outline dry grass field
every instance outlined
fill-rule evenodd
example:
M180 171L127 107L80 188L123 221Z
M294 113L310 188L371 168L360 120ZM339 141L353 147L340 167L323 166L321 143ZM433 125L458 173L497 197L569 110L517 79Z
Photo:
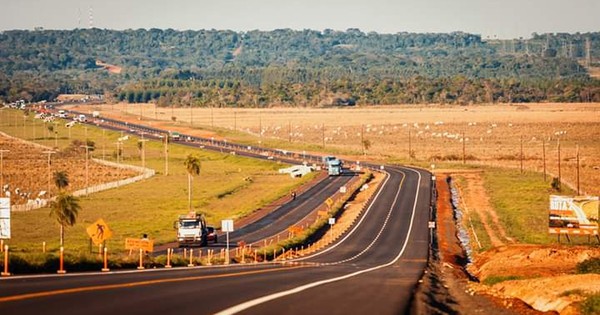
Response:
M548 182L559 173L559 158L558 145L560 141L560 174L563 182L577 189L577 148L579 148L579 178L581 194L600 194L600 188L597 184L600 178L600 104L594 103L577 104L541 104L453 106L428 105L315 109L297 108L244 109L198 108L157 108L152 104L126 104L80 107L82 111L100 110L103 114L134 120L143 120L147 124L169 124L171 129L175 130L181 127L193 127L197 135L218 137L215 131L225 129L228 138L234 141L262 142L302 150L315 150L334 153L358 160L365 153L369 159L391 162L412 163L430 167L432 163L439 167L444 162L463 163L463 151L467 164L496 165L520 169L522 163L524 171L543 171L545 158ZM367 140L372 145L364 151L363 140Z
M68 191L76 191L86 187L86 179L89 187L138 175L135 171L124 169L119 169L88 161L88 176L86 177L86 168L85 149L77 148L65 148L55 150L54 148L37 145L16 138L0 135L0 149L5 150L2 161L3 185L8 185L12 204L24 204L34 202L37 198L44 199L54 197L58 191L54 183L53 176L54 172L63 171L67 173L69 180Z

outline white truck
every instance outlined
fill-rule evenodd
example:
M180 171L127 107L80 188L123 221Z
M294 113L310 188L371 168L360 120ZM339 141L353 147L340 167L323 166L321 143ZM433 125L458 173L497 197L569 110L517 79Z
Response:
M217 242L217 235L214 228L215 227L207 226L203 215L195 212L192 212L185 215L180 215L178 220L174 222L174 227L177 232L177 240L179 247L189 246L187 247L196 246L207 246L209 241Z

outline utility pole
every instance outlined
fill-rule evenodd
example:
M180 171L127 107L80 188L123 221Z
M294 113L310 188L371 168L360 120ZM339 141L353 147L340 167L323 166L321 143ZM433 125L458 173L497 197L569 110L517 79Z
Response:
M85 150L85 155L86 153L85 160L85 192L86 196L88 195L89 179L89 149L93 147L86 145L83 146L80 146L86 149Z
M4 191L3 174L3 154L9 152L10 152L10 150L4 149L0 149L0 190L2 191L2 195L4 195Z
M364 124L361 124L361 134L360 132L361 138L361 142L362 154L365 155L364 137Z
M103 127L102 132L103 132L102 141L103 145L102 150L102 159L105 160L105 147L106 143L104 142L106 142L105 135L105 130Z
M545 183L547 179L546 162L546 156L545 143L545 139L542 139L543 159L543 171L544 181Z
M523 174L523 158L524 160L523 151L523 137L521 134L520 139L520 173Z
M560 158L561 160L560 147L560 138L558 138L557 141L557 151L558 157L558 183L560 189L561 183L561 163Z
M576 148L576 171L577 191L577 195L580 195L580 156L579 145L577 145Z
M325 130L324 123L322 123L322 147L324 150L325 146Z
M48 150L48 151L41 152L48 155L47 164L48 170L48 174L47 189L48 193L50 192L51 184L51 168L50 170L51 162L51 155L56 153L57 152L53 151Z
M169 135L167 134L169 133L165 134L164 150L165 158L165 176L169 175L168 174L168 141Z
M462 146L463 164L466 164L466 143L465 134L463 130L462 137Z
M145 139L144 138L144 132L141 132L141 141L140 139L141 145L141 151L142 167L145 168L145 142L149 140Z
M586 38L586 68L590 69L589 68L591 65L591 43L589 39L590 38Z
M411 135L411 131L409 128L408 133L408 156L410 162L412 158Z

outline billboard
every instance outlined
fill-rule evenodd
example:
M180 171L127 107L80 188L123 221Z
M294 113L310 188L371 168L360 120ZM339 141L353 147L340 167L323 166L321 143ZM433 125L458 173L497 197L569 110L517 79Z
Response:
M551 195L549 207L549 234L556 234L591 235L598 235L599 221L599 197L579 196L574 197L570 196L565 196Z
M10 198L0 198L0 239L11 239L10 213Z

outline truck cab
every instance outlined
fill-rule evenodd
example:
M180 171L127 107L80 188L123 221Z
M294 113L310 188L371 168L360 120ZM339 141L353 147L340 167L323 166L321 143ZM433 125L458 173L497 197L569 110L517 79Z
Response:
M327 168L329 177L330 176L338 176L342 174L342 164L341 160L337 159L332 159L334 160L329 160L328 163Z
M178 220L174 222L174 226L177 231L177 240L179 247L192 246L206 246L209 240L216 242L217 238L213 228L207 226L203 215L193 212L188 214L180 216Z

